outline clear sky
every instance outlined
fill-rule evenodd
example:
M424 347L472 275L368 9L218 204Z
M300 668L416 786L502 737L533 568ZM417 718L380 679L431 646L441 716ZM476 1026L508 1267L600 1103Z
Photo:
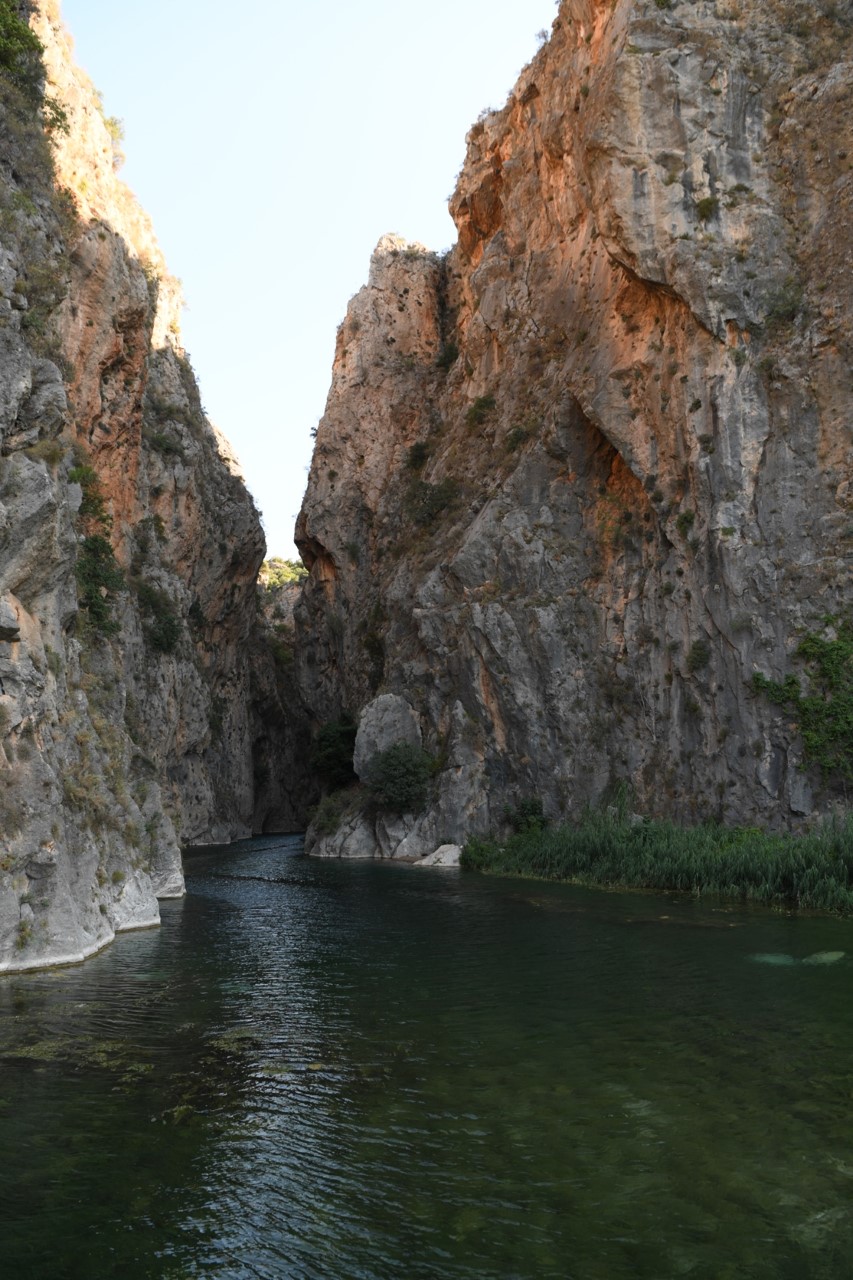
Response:
M204 407L233 443L264 518L270 555L293 556L292 530L305 486L311 447L310 431L322 414L329 383L336 330L350 297L366 281L370 252L388 230L441 250L456 238L445 204L465 155L465 133L484 107L499 107L557 11L553 0L329 0L323 5L273 0L63 0L63 17L75 40L77 59L104 94L106 112L125 120L127 162L122 174L151 215L172 273L182 278L188 304L183 325L184 341L200 379Z

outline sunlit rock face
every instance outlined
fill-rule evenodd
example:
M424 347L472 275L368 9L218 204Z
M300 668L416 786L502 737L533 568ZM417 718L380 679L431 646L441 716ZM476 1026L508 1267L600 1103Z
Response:
M299 541L312 573L298 612L300 681L317 723L368 708L377 695L396 694L413 706L425 746L442 767L431 806L388 831L350 813L337 833L318 840L317 851L346 852L348 823L361 851L420 854L499 824L506 806L539 795L549 816L572 815L626 783L641 812L791 827L829 811L839 791L809 767L793 717L752 689L756 670L778 680L803 669L794 652L805 633L820 633L849 606L851 531L851 113L851 6L810 5L807 21L795 0L699 0L691 2L564 0L548 41L523 73L504 110L484 116L469 133L466 161L451 202L459 241L446 259L390 236L381 241L338 335L332 384L299 523Z
M184 892L179 844L229 840L252 832L254 812L253 741L264 718L250 668L257 638L255 580L265 547L260 522L227 443L207 419L179 334L180 288L168 273L148 220L115 172L115 144L93 88L74 63L55 5L43 0L31 20L44 45L50 92L67 111L68 133L55 135L55 178L35 115L21 123L6 99L2 107L11 149L0 165L0 668L0 969L82 958L108 942L116 931L158 922L158 899Z

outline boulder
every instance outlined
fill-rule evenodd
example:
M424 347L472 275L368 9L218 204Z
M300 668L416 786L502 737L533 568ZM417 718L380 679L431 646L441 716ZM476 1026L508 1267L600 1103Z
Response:
M412 865L419 867L459 867L462 850L460 845L453 844L443 844L432 853L420 859Z
M398 743L404 743L419 747L423 744L418 716L408 701L400 695L384 694L377 697L365 707L361 715L356 738L353 763L356 774L363 782L370 761L377 754Z

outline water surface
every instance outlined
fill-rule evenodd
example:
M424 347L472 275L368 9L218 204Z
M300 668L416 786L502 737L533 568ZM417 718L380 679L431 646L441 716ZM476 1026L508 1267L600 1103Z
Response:
M21 1280L218 1277L314 1280L518 1280L695 1277L711 1280L842 1280L853 1275L853 925L832 919L794 918L658 896L625 895L384 865L315 862L299 856L299 842L278 836L188 857L188 899L163 905L163 929L124 937L83 967L0 979L0 1214L3 1274Z

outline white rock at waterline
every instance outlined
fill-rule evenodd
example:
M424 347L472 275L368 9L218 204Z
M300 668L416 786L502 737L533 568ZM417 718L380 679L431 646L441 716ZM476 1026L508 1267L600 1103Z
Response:
M419 860L412 865L419 867L459 867L462 847L454 844L445 844Z

